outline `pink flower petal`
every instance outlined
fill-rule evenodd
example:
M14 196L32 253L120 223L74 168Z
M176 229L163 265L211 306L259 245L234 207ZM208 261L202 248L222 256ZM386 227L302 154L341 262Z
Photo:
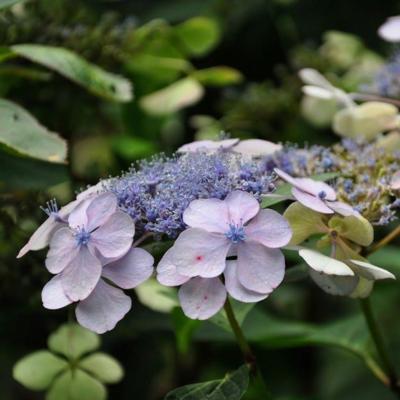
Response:
M221 274L225 268L225 262L228 251L231 245L228 239L223 235L219 234L209 233L203 230L195 228L190 228L182 232L171 249L171 258L172 262L176 267L179 274L192 277L197 276L208 278L215 277Z
M257 215L245 228L245 233L248 240L255 241L271 248L277 248L282 247L288 244L292 236L292 231L288 222L285 218L275 211L269 209L265 209L260 211Z
M65 307L73 302L65 295L62 285L61 281L61 275L56 275L45 285L43 289L41 294L42 298L43 306L48 309L59 309Z
M100 279L102 267L100 261L94 256L91 253L86 246L80 246L78 254L68 265L62 273L61 280L62 278L62 284L65 294L73 301L78 301L87 298L93 290Z
M253 195L243 191L237 190L232 192L226 197L225 201L228 207L229 213L229 222L241 225L247 222L256 215L260 209L260 205Z
M157 267L157 279L159 283L165 286L179 286L188 281L191 278L178 273L175 265L173 264L172 259L173 251L171 247L164 255L160 261Z
M325 200L334 201L336 200L336 192L330 186L323 182L316 181L312 179L308 178L295 178L291 176L283 171L279 169L275 168L274 172L284 180L289 183L295 188L314 196L318 197L321 192L325 192Z
M329 202L326 202L326 205L336 213L346 217L347 216L360 216L360 214L352 207L348 204L339 201L331 202L327 201Z
M63 226L62 228L57 230L53 236L50 242L50 248L47 254L45 264L50 273L56 274L64 270L67 266L77 255L79 251L79 247L75 238L72 230Z
M228 230L229 219L228 208L224 201L217 199L199 199L191 202L183 214L183 219L184 223L193 228L200 228L209 232L224 233Z
M97 196L93 198L88 207L86 211L88 222L87 230L91 231L101 226L107 222L112 215L116 212L117 208L117 200L116 195L110 192L106 192Z
M23 256L28 252L32 250L39 250L46 247L49 243L52 235L54 234L57 229L61 228L64 224L58 222L54 216L51 216L45 220L38 228L33 234L28 241L24 246L18 253L17 258L21 258Z
M124 289L132 289L145 281L152 275L153 271L154 258L146 251L140 248L132 248L124 257L103 267L102 276L107 278L120 287Z
M226 289L230 296L239 301L246 303L251 303L260 301L268 297L269 292L265 294L258 293L247 289L241 284L238 278L237 273L237 261L227 261L227 266L224 272L225 280L225 285Z
M292 193L296 200L306 207L318 212L326 214L333 214L334 212L333 210L326 205L324 201L317 197L307 193L300 190L295 187L292 188Z
M120 320L124 317L131 307L131 300L129 296L125 295L123 291L108 284L102 280L100 280L90 296L80 302L76 309L76 316L79 324L99 334L100 334L113 329Z
M379 27L378 31L378 35L383 39L389 42L400 42L400 16L394 16L387 19L384 24Z
M281 251L277 249L270 249L258 243L246 242L238 245L238 258L237 273L240 282L246 289L265 294L271 292L282 282L285 271L285 260Z
M226 298L226 290L219 278L206 279L197 277L192 279L180 287L178 295L182 308L185 315L192 319L205 320L216 314L224 305Z
M269 141L257 139L250 139L246 140L242 140L232 149L236 152L250 157L259 157L269 155L274 153L282 149L282 145L274 143Z
M109 217L106 223L105 223L92 233L90 243L96 247L96 248L104 257L109 258L120 257L127 253L132 245L135 229L134 223L129 215L121 211L117 211Z

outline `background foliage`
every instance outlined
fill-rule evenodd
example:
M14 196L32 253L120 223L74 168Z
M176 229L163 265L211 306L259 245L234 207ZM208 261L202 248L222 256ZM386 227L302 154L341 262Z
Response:
M327 74L340 86L350 90L363 81L363 75L380 63L390 49L376 36L376 29L386 17L400 12L400 4L393 0L378 4L374 1L317 0L178 0L162 1L39 0L27 2L3 1L0 6L16 3L12 8L3 8L0 15L0 238L0 388L4 400L41 399L44 394L30 392L12 379L12 366L24 355L46 347L46 338L68 318L65 312L48 312L41 307L40 289L47 280L42 253L30 254L21 261L14 260L18 250L44 216L38 207L54 195L63 204L71 199L75 190L128 168L133 161L160 151L170 153L179 145L194 138L215 137L222 129L238 137L258 137L276 141L330 143L337 140L323 120L306 120L308 105L301 104L301 84L295 73L301 67L315 67ZM362 319L353 316L357 306L352 300L327 296L307 280L298 282L294 272L287 279L292 280L247 315L243 328L254 345L271 389L283 399L393 399L392 395L372 379L362 364L369 361L370 349ZM236 371L242 361L222 318L201 324L188 320L175 308L171 298L160 292L162 307L151 310L140 303L149 303L144 290L133 295L135 310L111 333L104 336L102 349L116 358L125 368L125 379L108 389L110 399L160 399L173 388L194 382L222 379L226 371ZM400 327L396 320L399 297L398 282L379 285L373 295L377 314L388 333L396 362L400 361ZM399 249L395 245L377 253L370 260L400 276ZM327 31L342 31L357 35L349 37ZM15 142L15 131L24 136L24 141ZM258 398L250 390L245 399Z

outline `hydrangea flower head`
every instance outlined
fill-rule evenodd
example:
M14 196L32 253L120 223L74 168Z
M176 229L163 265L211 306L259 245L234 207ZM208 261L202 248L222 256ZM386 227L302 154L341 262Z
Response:
M182 285L179 292L180 301L185 315L195 319L206 319L218 312L224 303L227 291L233 297L241 301L248 302L258 301L268 296L282 281L285 268L284 258L279 248L284 246L290 241L292 233L288 222L279 214L272 210L261 210L258 201L250 194L243 191L232 191L225 200L215 199L204 199L194 200L184 212L183 219L188 228L180 234L172 248L164 256L157 269L159 282L168 286ZM227 261L227 256L237 256L237 260ZM219 280L222 273L225 277L225 285Z

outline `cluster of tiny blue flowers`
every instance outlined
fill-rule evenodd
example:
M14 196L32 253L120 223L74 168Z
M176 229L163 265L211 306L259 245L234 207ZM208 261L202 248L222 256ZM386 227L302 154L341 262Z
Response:
M264 162L266 172L271 172L275 166L294 176L305 177L332 172L337 172L339 176L330 182L337 192L339 200L350 204L374 225L384 225L395 219L397 210L400 206L400 199L396 198L390 187L390 181L393 174L400 169L400 154L386 151L375 143L359 143L345 138L342 142L331 147L313 146L306 148L299 148L288 145L281 151L267 157Z
M362 85L360 90L367 92L379 95L385 97L400 98L400 52L396 51L375 75L373 80L371 83Z
M189 153L174 157L159 156L140 162L137 168L133 168L122 176L111 180L106 184L106 188L116 194L121 209L129 214L135 222L136 229L142 232L150 232L174 238L185 228L182 218L182 214L192 200L202 198L214 198L223 199L231 192L235 190L243 190L253 194L258 198L263 194L273 191L274 187L272 175L266 173L261 162L242 158L239 154L221 151L213 154L199 152Z

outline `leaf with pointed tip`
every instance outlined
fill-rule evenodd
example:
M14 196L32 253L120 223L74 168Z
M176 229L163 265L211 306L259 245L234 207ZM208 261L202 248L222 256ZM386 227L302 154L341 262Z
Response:
M31 44L18 44L10 47L13 52L17 55L56 71L67 78L82 86L94 94L112 100L122 102L126 102L132 100L132 89L130 81L122 77L108 72L84 59L70 50L59 47Z
M188 385L175 389L166 395L165 400L240 400L246 392L249 382L249 370L247 366L244 365L234 372L226 375L223 379Z
M17 362L13 369L13 378L26 387L32 390L43 390L48 388L56 376L62 371L67 368L68 365L66 361L45 350L40 350L26 356Z
M48 340L48 347L53 351L64 355L70 359L76 359L86 353L96 350L100 345L100 341L99 336L75 323L71 323L63 325L53 333L50 336Z
M44 161L56 163L61 163L65 161L67 153L67 146L66 141L57 134L49 131L43 126L30 114L24 109L18 105L10 101L4 99L0 99L0 117L1 123L0 138L0 142L8 148L20 155L26 156Z

